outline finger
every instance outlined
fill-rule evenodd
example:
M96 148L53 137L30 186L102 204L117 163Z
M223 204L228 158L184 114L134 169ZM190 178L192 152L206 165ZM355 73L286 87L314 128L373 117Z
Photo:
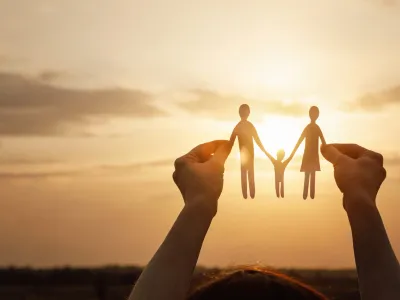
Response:
M366 155L364 154L370 150L356 144L330 144L328 145L332 146L345 155L350 157L354 159L356 159L364 155Z
M227 143L229 141L225 140L217 140L210 142L199 145L191 150L185 157L188 161L189 160L196 162L204 162L209 160L219 147Z
M337 149L333 144L329 144L331 145L325 145L321 147L321 152L325 159L332 163L335 167L339 162L341 158L342 160L344 156L344 154Z
M354 159L357 159L363 156L368 156L368 157L373 159L378 162L382 167L384 158L381 154L365 148L359 145L355 144L330 144L333 146L337 149L342 153Z
M228 141L224 141L217 149L212 159L214 161L222 165L224 165L227 159L231 152L232 146L232 144Z

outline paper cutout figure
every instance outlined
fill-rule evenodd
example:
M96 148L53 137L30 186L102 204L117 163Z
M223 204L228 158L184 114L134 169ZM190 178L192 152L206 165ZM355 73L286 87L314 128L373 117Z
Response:
M236 137L238 137L240 153L241 165L241 178L242 192L244 199L247 199L248 186L249 186L250 196L253 200L255 197L255 189L254 166L254 146L253 139L264 153L267 153L264 147L253 124L247 120L250 114L250 107L246 104L242 104L239 109L239 113L241 120L236 126L233 131L230 140L232 144L235 142Z
M289 157L287 160L283 161L283 160L285 156L285 151L281 148L277 153L277 159L276 159L267 152L266 153L267 157L270 159L274 166L275 174L275 184L276 196L279 198L284 198L284 173L286 168L290 161L291 161L292 157Z
M305 148L301 167L300 171L305 173L303 196L303 199L306 200L308 196L308 191L310 186L310 196L313 200L315 196L315 180L316 172L320 171L319 148L319 139L321 139L322 144L325 146L326 142L320 127L315 123L319 116L319 110L317 106L312 106L309 111L309 115L311 120L310 124L306 126L291 155L293 157L298 148L305 139Z

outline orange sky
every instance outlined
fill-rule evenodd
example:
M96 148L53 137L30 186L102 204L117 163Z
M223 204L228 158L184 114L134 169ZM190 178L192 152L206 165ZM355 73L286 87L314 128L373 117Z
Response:
M389 176L381 191L379 205L395 249L400 255L400 242L397 193L400 177L400 143L398 139L400 103L400 6L395 2L367 0L325 2L310 0L301 6L295 0L273 1L211 1L191 2L181 0L163 1L36 1L22 4L18 1L5 0L0 3L0 17L5 25L0 28L0 216L0 265L50 266L54 265L145 264L161 242L183 204L171 179L173 160L197 144L214 139L228 138L238 119L238 105L248 102L252 109L250 120L254 123L267 150L274 153L281 148L290 153L308 120L308 106L318 105L321 111L319 124L328 142L354 142L384 153ZM260 262L276 266L340 268L354 266L349 228L332 175L332 169L324 160L317 178L317 200L303 201L301 197L303 174L299 172L299 155L295 158L286 175L286 200L274 199L272 165L259 152L256 163L257 199L241 200L239 166L236 147L227 165L226 186L220 201L220 209L204 245L199 263L206 265L222 265Z

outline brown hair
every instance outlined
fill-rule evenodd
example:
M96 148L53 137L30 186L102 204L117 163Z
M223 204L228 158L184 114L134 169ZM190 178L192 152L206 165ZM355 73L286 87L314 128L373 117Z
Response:
M189 297L188 300L216 300L227 299L232 300L236 299L263 300L275 299L294 300L328 300L325 296L307 285L285 275L260 267L243 267L241 268L223 272L215 276L207 283L198 287Z

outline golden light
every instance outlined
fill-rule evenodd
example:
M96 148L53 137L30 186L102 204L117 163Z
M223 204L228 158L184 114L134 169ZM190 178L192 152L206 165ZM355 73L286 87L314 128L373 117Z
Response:
M285 116L274 115L270 115L265 117L263 122L256 127L261 140L263 144L266 149L272 156L276 157L276 154L279 149L283 149L286 153L286 158L289 156L301 135L302 132L306 124L307 124L303 118L297 118ZM260 152L262 151L258 149L256 151L256 155L260 157L265 157L264 153ZM297 154L302 152L303 144L299 149Z
M267 115L262 122L255 122L253 123L257 130L259 136L265 148L272 156L276 157L276 154L279 149L283 149L286 153L286 158L289 156L301 135L304 128L308 123L308 118L299 118L276 115ZM255 157L268 159L255 143ZM304 143L299 148L296 154L298 155L302 153L304 148ZM240 159L239 149L235 149L235 158Z

